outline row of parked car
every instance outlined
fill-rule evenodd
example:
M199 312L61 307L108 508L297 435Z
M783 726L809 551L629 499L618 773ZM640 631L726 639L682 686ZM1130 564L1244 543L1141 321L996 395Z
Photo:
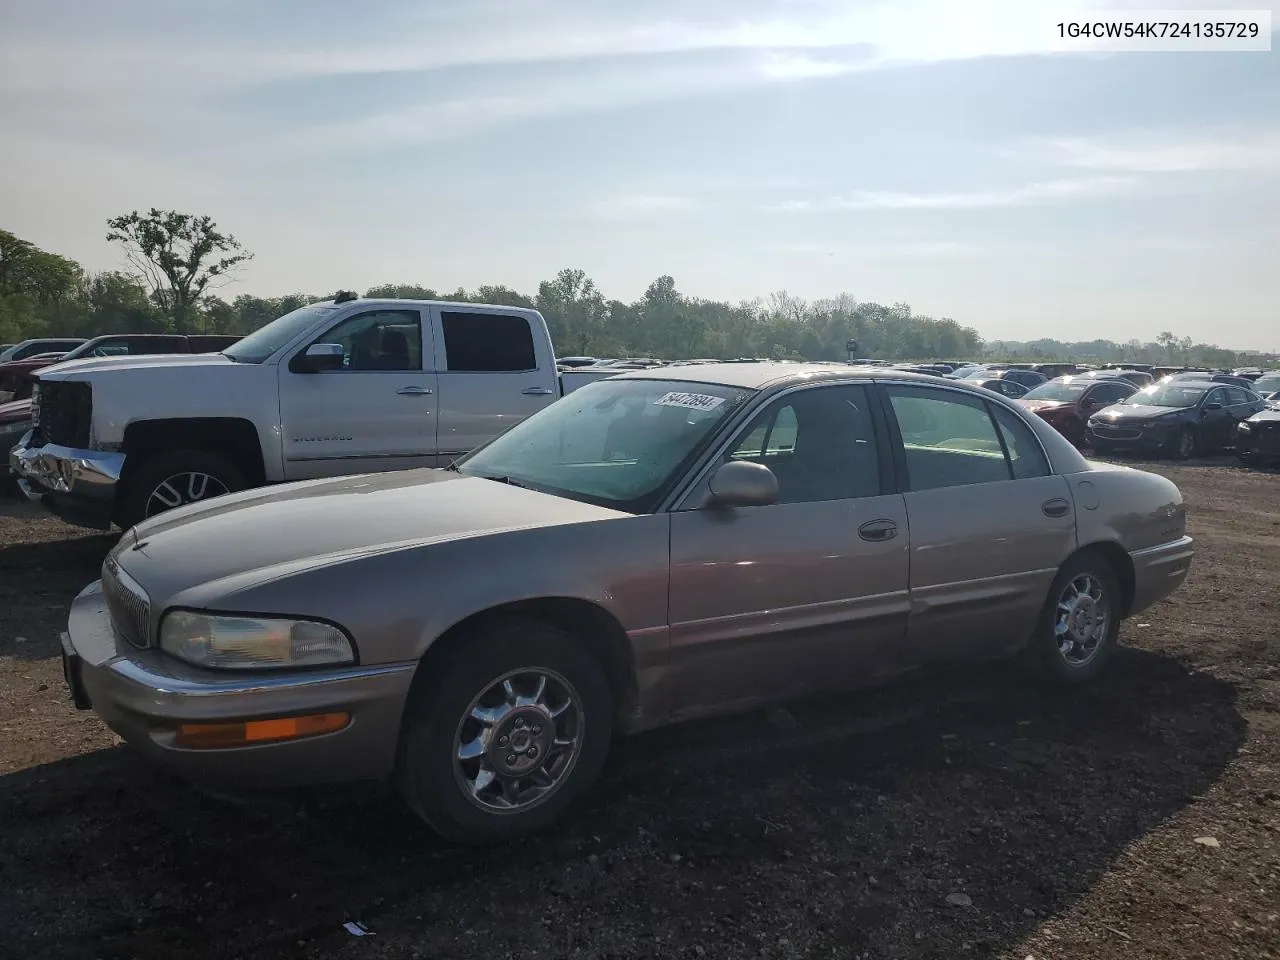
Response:
M1280 371L1248 368L1231 371L1168 366L1112 364L1100 367L1070 363L961 363L957 361L902 363L866 358L851 361L855 365L907 371L972 383L1018 402L1053 426L1077 447L1090 447L1100 455L1128 451L1185 459L1233 448L1243 462L1266 463L1280 458ZM647 358L602 359L568 356L557 361L564 369L646 369L672 362ZM700 359L676 363L714 363L723 361Z
M1128 451L1183 459L1233 448L1244 462L1266 463L1280 459L1280 370L1242 369L1233 371L1117 364L1100 367L1071 364L959 364L944 362L929 364L893 364L880 361L865 362L973 383L1011 398L1048 422L1078 447L1090 447L1100 455Z

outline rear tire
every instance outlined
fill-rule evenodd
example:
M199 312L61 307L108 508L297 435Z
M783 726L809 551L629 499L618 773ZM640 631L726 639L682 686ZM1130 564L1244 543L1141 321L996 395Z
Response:
M179 506L205 501L224 494L244 490L248 485L245 476L233 463L221 455L206 450L190 449L161 454L145 460L127 479L116 520L122 529L127 529L144 520Z
M396 777L401 795L412 810L446 840L472 844L494 843L541 830L555 822L598 776L607 755L612 735L614 706L608 679L598 658L577 639L547 622L527 617L501 617L476 626L438 657L427 656L405 712Z
M1074 686L1092 681L1101 673L1117 645L1122 601L1117 578L1109 562L1097 552L1085 551L1068 560L1060 569L1051 586L1042 612L1031 639L1023 653L1023 662L1039 677L1061 686Z

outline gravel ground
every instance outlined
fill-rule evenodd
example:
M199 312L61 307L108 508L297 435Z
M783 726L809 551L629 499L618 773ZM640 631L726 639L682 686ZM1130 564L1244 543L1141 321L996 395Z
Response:
M1199 549L1192 576L1175 598L1126 623L1122 648L1105 680L1085 692L1045 695L1007 668L963 671L876 692L651 733L622 743L586 804L559 829L541 838L482 852L445 847L384 796L345 794L238 807L206 797L137 759L91 714L73 710L62 686L56 639L70 598L95 575L110 539L77 531L10 499L0 503L0 956L19 958L378 958L629 957L1106 958L1280 958L1280 477L1223 463L1154 468L1183 487ZM342 927L362 920L375 936L355 938Z

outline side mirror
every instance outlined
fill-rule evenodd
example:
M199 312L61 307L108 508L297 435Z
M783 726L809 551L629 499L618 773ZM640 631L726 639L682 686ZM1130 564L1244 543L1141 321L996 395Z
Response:
M779 491L777 478L768 467L748 461L730 461L720 466L712 475L709 485L711 496L716 504L728 507L763 506L777 502Z
M341 344L331 343L317 343L308 347L304 353L295 355L290 363L290 368L293 372L304 373L312 373L340 369L344 366L344 349Z
M1214 401L1204 404L1203 410L1207 412L1218 411L1224 409L1224 405L1220 402Z

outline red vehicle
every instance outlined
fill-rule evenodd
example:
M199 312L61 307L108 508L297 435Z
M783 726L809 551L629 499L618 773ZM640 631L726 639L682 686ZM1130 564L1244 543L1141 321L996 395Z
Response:
M221 351L239 340L240 336L208 335L125 334L101 336L81 343L68 351L38 354L16 361L0 364L0 401L27 399L30 395L33 381L31 375L35 371L56 363L77 359L149 354L206 353Z
M1087 438L1087 419L1100 410L1132 395L1138 388L1127 380L1116 378L1096 378L1081 376L1065 376L1043 383L1015 401L1042 418L1077 447L1084 446Z

